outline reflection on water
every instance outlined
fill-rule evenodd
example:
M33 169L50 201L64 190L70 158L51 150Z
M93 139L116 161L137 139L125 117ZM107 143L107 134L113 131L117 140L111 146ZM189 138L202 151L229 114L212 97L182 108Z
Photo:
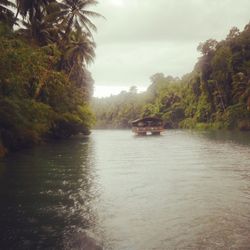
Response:
M93 156L90 140L85 139L81 141L76 140L44 146L31 150L27 150L20 153L14 154L2 162L2 168L6 167L0 177L0 197L1 201L0 212L0 224L1 246L7 249L41 249L57 247L60 248L64 246L70 248L70 242L67 238L72 238L74 234L78 233L85 229L87 229L95 224L95 215L91 207L91 203L96 195L95 191L92 187L92 180L94 179Z
M46 145L14 154L0 162L0 249L100 249L97 245L101 245L106 249L250 249L250 134L235 132L192 132L178 131L166 131L163 136L135 137L128 131L94 131L89 139L78 139Z
M250 134L249 132L231 131L223 131L220 130L216 131L207 131L198 133L196 132L197 135L203 136L206 138L216 141L216 143L220 142L242 145L250 146Z

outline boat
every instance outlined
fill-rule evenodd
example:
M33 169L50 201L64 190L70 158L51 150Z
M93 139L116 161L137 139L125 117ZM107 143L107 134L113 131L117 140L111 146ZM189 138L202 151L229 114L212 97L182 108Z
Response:
M133 132L138 135L149 135L147 134L156 135L160 135L160 133L164 131L164 127L162 119L155 117L147 117L139 119L138 119L131 122L132 126L132 132Z

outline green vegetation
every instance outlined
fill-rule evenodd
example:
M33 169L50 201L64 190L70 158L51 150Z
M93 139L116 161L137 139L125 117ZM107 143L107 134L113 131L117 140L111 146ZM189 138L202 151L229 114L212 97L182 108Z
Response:
M250 22L241 33L236 27L233 27L225 40L218 42L212 39L206 41L198 46L201 56L194 68L193 72L183 76L181 79L159 73L151 77L152 84L145 93L136 94L136 88L133 86L129 92L123 92L116 96L112 96L108 98L94 99L92 105L97 117L97 122L96 126L99 128L126 128L130 127L130 121L139 117L152 116L159 117L163 119L167 128L189 128L206 129L210 128L219 129L225 128L230 129L250 130Z
M14 150L38 143L48 138L66 138L80 133L87 134L94 123L95 119L90 109L89 104L93 89L93 80L90 73L87 69L87 65L93 61L95 56L95 45L91 31L96 31L96 27L89 18L101 16L87 8L98 3L94 0L39 0L35 1L25 0L0 0L0 153L0 157L10 150ZM242 32L233 27L225 40L218 42L212 39L200 44L197 49L202 53L193 71L180 79L158 73L151 77L152 84L145 93L137 93L136 87L132 87L127 93L123 91L119 95L101 99L93 99L92 104L97 120L96 127L103 128L126 128L130 126L130 121L139 117L154 116L162 118L167 128L221 128L250 130L250 23Z
M96 30L95 26L88 17L97 17L101 15L87 9L98 2L94 0L40 0L36 1L24 0L18 0L14 2L6 0L0 0L0 129L0 157L8 151L14 150L38 143L47 138L65 138L80 133L89 134L89 130L95 121L89 107L89 100L92 94L93 81L86 65L93 61L95 54L95 44L90 30Z

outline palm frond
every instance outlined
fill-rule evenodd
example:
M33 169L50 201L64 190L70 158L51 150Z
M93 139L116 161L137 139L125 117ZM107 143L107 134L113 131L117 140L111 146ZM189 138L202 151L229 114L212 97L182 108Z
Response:
M79 14L79 20L81 23L85 28L88 27L87 30L91 33L90 29L91 29L96 32L97 31L97 27L84 15L83 14Z

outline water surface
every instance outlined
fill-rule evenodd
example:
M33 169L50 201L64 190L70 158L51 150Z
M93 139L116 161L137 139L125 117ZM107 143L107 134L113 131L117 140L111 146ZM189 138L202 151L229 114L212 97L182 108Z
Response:
M208 132L168 131L162 136L137 137L132 135L130 131L118 131L101 130L93 132L89 138L80 138L41 146L13 154L0 162L0 249L84 249L89 240L93 247L100 245L106 249L249 249L250 243L250 134L235 132Z

